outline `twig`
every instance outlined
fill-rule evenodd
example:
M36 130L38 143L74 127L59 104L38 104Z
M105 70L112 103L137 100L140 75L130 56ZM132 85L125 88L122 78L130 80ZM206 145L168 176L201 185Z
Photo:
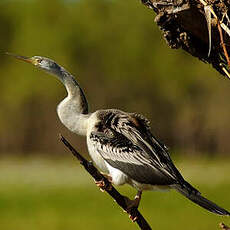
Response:
M137 208L134 208L129 211L127 209L127 205L125 197L118 192L112 185L105 176L102 175L92 163L88 161L78 153L78 151L74 149L72 145L61 135L60 136L61 141L65 144L65 145L79 161L84 167L87 172L97 181L102 181L105 185L105 191L116 201L118 205L134 219L142 230L151 230L150 226L144 218Z
M220 228L223 230L230 230L230 228L226 225L224 223L220 223Z
M230 62L226 47L224 42L223 35L221 27L219 20L218 19L217 24L220 36L221 45L223 49L225 55L228 65L229 69L230 67Z

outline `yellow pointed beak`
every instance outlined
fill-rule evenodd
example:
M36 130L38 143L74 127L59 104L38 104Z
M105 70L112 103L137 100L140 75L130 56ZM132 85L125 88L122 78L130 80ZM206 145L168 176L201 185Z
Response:
M7 55L14 57L19 60L21 60L28 63L34 64L33 59L32 59L28 57L18 55L6 52Z

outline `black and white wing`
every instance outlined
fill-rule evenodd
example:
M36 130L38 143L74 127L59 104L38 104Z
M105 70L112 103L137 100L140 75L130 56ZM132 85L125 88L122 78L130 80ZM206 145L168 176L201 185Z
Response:
M121 111L113 110L107 110L100 118L95 131L90 134L90 140L96 151L100 153L104 160L113 167L118 169L127 175L132 179L138 182L153 185L168 185L183 182L185 181L174 165L167 151L167 148L163 145L151 134L147 119L140 115L132 113L125 113Z

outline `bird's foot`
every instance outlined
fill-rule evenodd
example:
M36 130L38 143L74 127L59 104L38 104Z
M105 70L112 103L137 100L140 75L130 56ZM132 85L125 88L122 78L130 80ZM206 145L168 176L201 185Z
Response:
M100 191L104 192L106 190L110 190L108 191L112 190L112 184L111 186L112 179L113 178L109 175L102 173L101 173L105 178L106 176L106 180L107 179L109 183L105 183L105 181L103 179L99 181L96 181L95 179L95 183L100 189Z
M104 192L106 188L104 180L96 181L95 179L95 184L99 187L101 192Z
M133 223L134 222L136 221L138 217L135 215L131 215L130 213L129 217Z
M141 198L142 192L143 191L138 191L138 192L135 197L134 200L131 200L127 197L125 197L127 208L126 206L126 211L129 215L129 218L133 221L131 222L135 222L137 220L137 216L136 216L132 214L135 209L136 211L139 206Z

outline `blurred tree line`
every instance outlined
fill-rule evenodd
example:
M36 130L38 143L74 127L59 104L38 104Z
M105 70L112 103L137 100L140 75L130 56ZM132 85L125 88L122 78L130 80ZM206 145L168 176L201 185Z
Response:
M7 51L27 56L41 55L49 57L55 60L76 76L88 99L91 111L103 108L119 108L126 111L142 113L151 121L152 132L170 147L186 154L200 153L205 154L230 154L230 143L228 139L230 135L230 82L222 77L209 66L202 63L179 50L170 50L165 43L153 21L154 17L153 13L145 7L137 0L71 0L0 0L0 48L1 52ZM61 153L65 149L58 141L57 137L60 132L67 136L79 150L86 152L85 144L82 138L70 133L60 122L56 114L56 106L66 93L64 87L53 78L29 65L0 54L0 95L1 99L0 114L0 154L17 153Z

